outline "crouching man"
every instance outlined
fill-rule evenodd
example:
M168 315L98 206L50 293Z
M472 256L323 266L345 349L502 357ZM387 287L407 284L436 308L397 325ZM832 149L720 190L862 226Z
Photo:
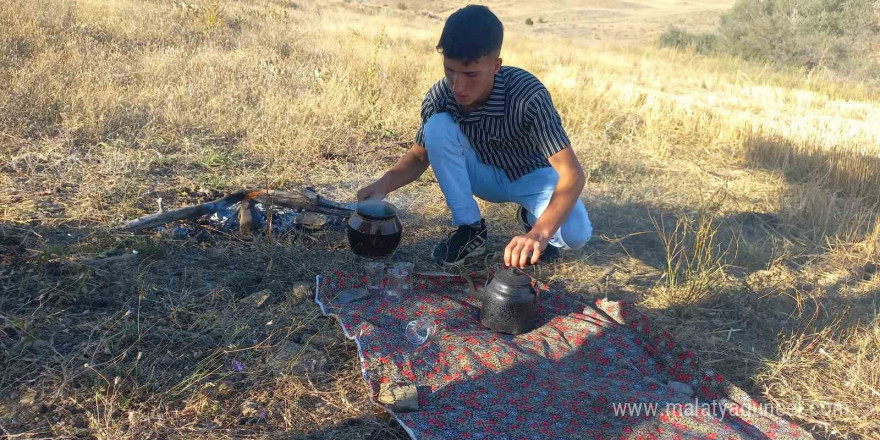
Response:
M433 260L444 266L460 265L468 257L484 254L488 229L473 196L495 203L512 202L518 204L517 218L526 233L512 238L504 250L505 265L518 267L557 260L561 249L578 249L591 238L592 226L580 196L585 183L584 174L548 92L539 80L525 70L503 65L500 56L504 26L486 6L471 5L455 12L446 21L437 48L442 55L446 75L429 89L421 108L421 124L412 147L380 179L358 191L357 199L379 198L416 180L431 166L451 211L455 231L433 248Z

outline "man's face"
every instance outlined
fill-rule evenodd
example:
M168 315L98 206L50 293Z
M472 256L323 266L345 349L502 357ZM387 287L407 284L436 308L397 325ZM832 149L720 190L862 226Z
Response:
M468 63L462 61L444 57L445 77L454 94L455 99L464 112L474 111L487 100L491 92L494 82L494 77L500 68L502 59L495 55L490 54Z

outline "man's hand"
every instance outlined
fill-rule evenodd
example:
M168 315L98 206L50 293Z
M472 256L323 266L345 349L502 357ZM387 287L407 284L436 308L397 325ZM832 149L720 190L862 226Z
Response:
M369 198L380 200L384 198L388 194L384 187L381 180L379 180L357 191L357 198L358 202L364 201Z
M426 149L417 144L413 144L411 148L396 162L394 166L379 179L373 183L361 189L357 193L357 198L359 202L369 198L382 199L389 193L418 179L430 165Z
M547 207L532 227L529 233L514 237L505 249L504 261L505 265L523 268L529 264L537 264L541 254L546 248L551 237L556 233L570 213L581 193L585 182L584 173L571 147L567 147L548 158L551 165L558 173L559 179Z
M504 253L504 262L505 266L517 267L523 269L530 264L537 264L541 254L547 247L550 237L533 231L526 234L514 237L507 246Z

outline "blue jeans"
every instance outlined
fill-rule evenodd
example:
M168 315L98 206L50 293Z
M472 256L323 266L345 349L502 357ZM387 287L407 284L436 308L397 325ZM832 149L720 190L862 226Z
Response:
M482 218L474 196L493 203L513 202L527 209L530 224L534 224L548 206L559 177L553 168L548 167L535 170L513 182L509 180L504 171L497 167L480 162L470 142L448 113L437 113L428 119L424 127L425 141L429 160L453 217L453 225L474 224ZM568 217L552 238L550 244L565 249L579 249L591 238L592 226L583 202L579 198Z

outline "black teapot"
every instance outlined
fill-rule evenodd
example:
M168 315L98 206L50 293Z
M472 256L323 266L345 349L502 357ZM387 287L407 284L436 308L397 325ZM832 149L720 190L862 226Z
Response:
M514 268L504 268L496 265L494 277L482 293L482 305L480 317L482 325L496 332L511 334L520 334L528 332L535 328L535 321L537 301L537 294L530 277L524 273Z
M397 215L397 210L391 203L373 199L367 199L359 204L349 219L347 230L348 241L353 252L357 255L368 258L382 258L390 255L397 249L402 237L403 227Z

